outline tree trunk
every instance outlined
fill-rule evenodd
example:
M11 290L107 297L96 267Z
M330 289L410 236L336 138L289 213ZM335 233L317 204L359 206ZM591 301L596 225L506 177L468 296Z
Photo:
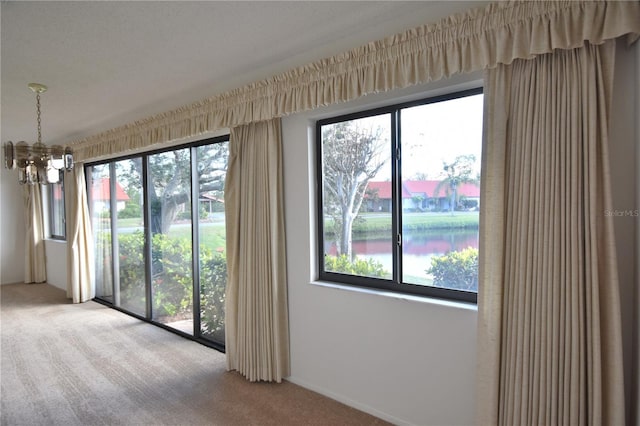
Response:
M352 261L352 232L353 216L348 212L343 211L342 220L342 226L341 239L340 246L341 244L340 253L346 255L349 260Z
M150 192L149 202L150 204L150 208L149 212L150 218L150 226L152 235L162 233L162 204L160 199L152 192Z
M167 202L163 202L162 211L162 221L161 232L164 234L168 234L169 230L176 215L177 206L175 204Z
M450 206L450 210L452 216L454 214L457 196L457 185L451 185L452 193L451 192Z
M188 202L190 198L185 194L180 194L168 197L162 196L159 197L153 193L150 193L150 223L152 235L158 234L159 233L164 234L168 233L172 224L175 219L177 212L179 206Z

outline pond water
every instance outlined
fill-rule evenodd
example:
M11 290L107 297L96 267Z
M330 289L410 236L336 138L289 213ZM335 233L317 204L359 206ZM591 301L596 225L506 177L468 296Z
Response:
M403 237L403 273L405 282L413 282L409 277L429 278L425 270L430 267L432 257L446 254L452 251L459 251L470 247L478 249L479 234L477 229L467 229L463 230L438 230L411 234L405 233ZM381 263L387 271L392 271L392 252L394 243L392 238L381 238L377 235L370 238L360 236L352 242L355 256L365 259L371 258ZM335 244L331 243L326 248L326 253L336 256L337 252Z

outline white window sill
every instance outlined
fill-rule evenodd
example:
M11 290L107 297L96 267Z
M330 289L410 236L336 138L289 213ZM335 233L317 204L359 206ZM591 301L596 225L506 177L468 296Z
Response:
M66 244L67 242L67 240L54 239L49 237L44 239L46 240L44 241L50 242L62 244Z
M342 284L324 281L316 281L309 282L313 285L340 290L373 295L408 301L442 306L457 309L469 310L477 312L477 304L469 302L455 301L423 296L395 292L384 290Z

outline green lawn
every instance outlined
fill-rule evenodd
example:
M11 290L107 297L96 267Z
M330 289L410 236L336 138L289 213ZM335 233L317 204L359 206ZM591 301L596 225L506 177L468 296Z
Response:
M422 231L440 229L477 229L479 222L479 212L456 212L452 215L451 213L408 213L403 215L403 230L408 231ZM389 213L369 213L359 215L356 219L353 225L353 235L370 233L389 232L391 229L391 217ZM333 220L328 217L325 221L325 231L328 235L332 232Z
M201 231L199 236L200 244L210 248L215 251L226 251L226 240L224 223L216 222L218 223L203 223L201 227ZM172 238L185 238L191 240L191 227L184 224L174 224L170 229L168 235ZM142 233L141 219L137 218L118 219L118 228L138 228Z
M200 244L210 248L215 251L226 251L226 244L225 227L217 225L203 226L199 235ZM191 239L191 227L180 227L172 226L168 235L172 238L186 238Z
M118 219L117 221L118 227L136 227L141 226L142 222L142 218L128 218L124 219Z

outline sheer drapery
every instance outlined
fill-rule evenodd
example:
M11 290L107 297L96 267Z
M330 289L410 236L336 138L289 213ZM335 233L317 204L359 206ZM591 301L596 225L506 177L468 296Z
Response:
M610 209L610 197L607 146L615 43L612 39L599 47L585 42L584 47L542 55L488 71L485 90L487 127L485 136L482 190L478 357L478 424L624 424L624 406L621 333L617 274L611 218L604 213Z
M280 119L254 123L231 129L228 166L225 183L225 207L228 279L227 283L225 313L227 366L229 370L236 370L252 381L279 381L289 374L289 344L283 193L282 147Z
M500 63L507 64L518 58L530 58L535 55L580 46L585 39L596 44L626 34L636 37L640 30L640 4L635 2L549 1L519 2L495 2L484 8L473 9L429 25L425 25L289 71L285 73L164 113L72 143L77 159L82 160L111 155L160 143L194 136L221 128L228 128L356 99L367 94L411 86L459 73L491 68Z
M67 297L72 298L73 303L81 303L92 299L95 295L95 289L93 281L93 243L91 223L88 207L84 168L84 164L76 163L73 170L74 179L71 185L64 185L67 189L66 195L70 203L68 223L69 237L67 247L68 269Z
M44 239L44 223L43 219L41 190L40 185L23 185L23 197L25 212L25 283L41 283L47 281L46 268L46 263Z

